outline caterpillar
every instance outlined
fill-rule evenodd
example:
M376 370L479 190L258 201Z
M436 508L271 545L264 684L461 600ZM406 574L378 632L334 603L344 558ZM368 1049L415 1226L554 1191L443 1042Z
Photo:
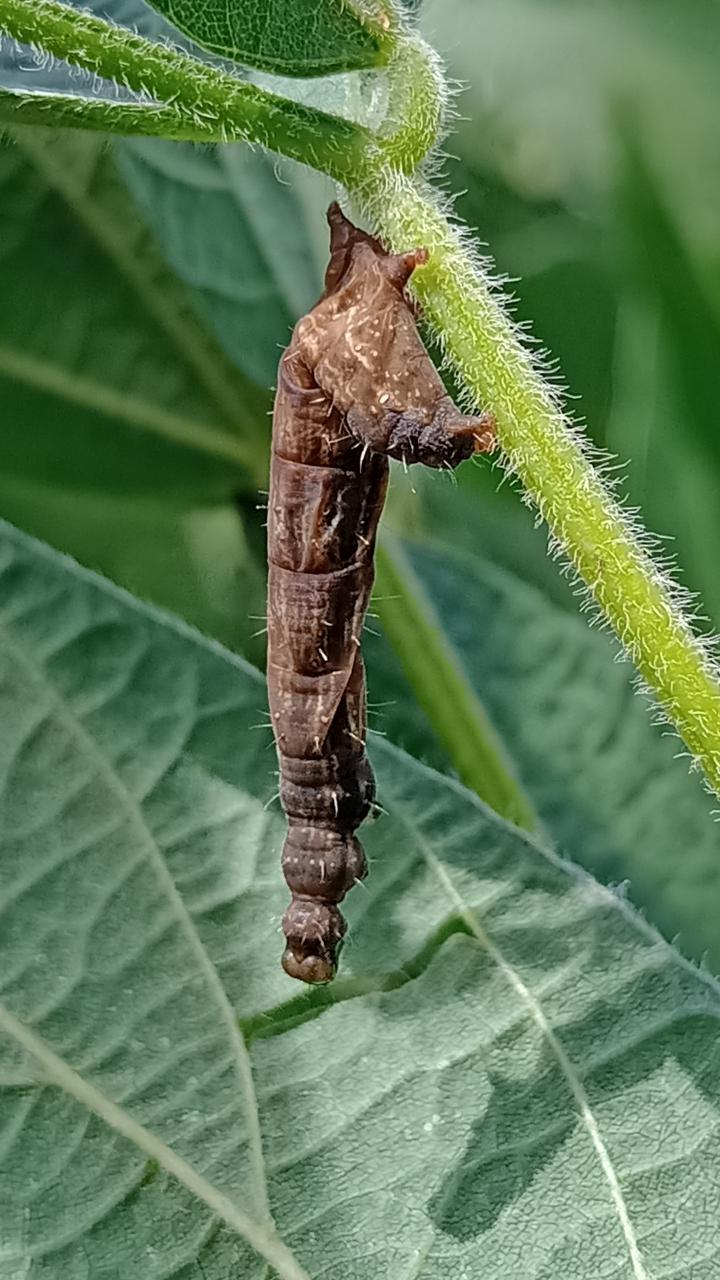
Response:
M287 945L281 962L287 974L310 984L331 980L346 927L338 903L367 870L364 853L355 833L374 805L375 781L366 753L365 675L361 653L361 632L372 586L374 547L388 481L389 459L452 469L474 452L488 452L495 444L490 416L467 417L456 408L423 345L405 288L413 270L429 258L423 248L404 254L387 253L377 239L355 227L334 203L329 209L330 255L322 298L297 324L280 362L274 408L268 516L268 683L271 720L279 758L281 802L289 824L281 864L292 899L282 921Z

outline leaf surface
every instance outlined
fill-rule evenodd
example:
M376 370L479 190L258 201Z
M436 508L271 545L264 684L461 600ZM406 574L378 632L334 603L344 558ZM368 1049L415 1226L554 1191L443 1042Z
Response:
M202 329L185 290L164 265L117 179L102 142L92 138L19 130L15 146L0 150L3 285L6 302L0 321L0 373L4 386L3 467L78 487L91 483L114 491L187 487L217 495L229 474L242 484L242 466L251 465L258 451L255 442L267 434L264 415L267 404L260 388L239 374ZM27 421L33 422L33 436L28 450Z
M308 235L298 197L293 190L277 181L274 161L241 145L207 150L155 140L122 144L118 151L122 172L138 204L163 247L165 257L190 290L201 315L217 341L246 376L261 384L273 385L281 348L287 345L293 322L315 302L320 284L308 247Z
M301 76L314 76L380 65L387 60L391 44L388 34L390 20L387 7L378 0L149 0L153 7L205 49L247 65L278 73Z
M652 707L634 692L634 672L630 662L618 662L609 638L589 629L586 621L549 602L539 591L476 556L458 552L441 543L410 543L411 562L442 624L444 636L510 753L519 778L556 845L606 883L628 880L630 896L670 938L678 935L682 948L697 958L706 956L713 970L720 968L720 932L715 905L720 894L720 829L711 816L712 803L699 778L688 773L688 759L678 756L678 741L653 723ZM403 746L441 765L441 752L408 689L403 697L397 662L369 636L369 699L383 704L374 723Z
M0 238L5 306L0 317L0 388L4 424L0 437L0 509L4 516L112 576L136 593L173 608L233 646L256 652L257 615L264 610L264 573L243 532L234 501L239 494L255 514L258 484L265 485L269 392L237 371L194 314L195 297L164 265L115 172L104 144L86 137L17 130L15 145L0 149Z
M53 1277L265 1277L267 1261L281 1278L488 1277L688 1277L709 1280L717 1268L719 990L638 920L624 903L492 816L471 794L386 746L374 752L386 817L365 830L372 868L367 890L354 892L344 976L325 992L302 994L278 969L282 817L270 806L273 761L250 729L263 702L263 684L250 667L5 526L0 544L0 798L2 805L0 971L0 1123L3 1265L9 1273ZM280 1235L267 1226L268 1202Z

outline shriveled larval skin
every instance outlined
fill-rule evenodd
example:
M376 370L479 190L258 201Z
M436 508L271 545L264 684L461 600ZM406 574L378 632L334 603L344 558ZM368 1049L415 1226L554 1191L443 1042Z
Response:
M274 411L268 528L268 683L271 715L280 763L280 797L289 823L281 863L293 898L282 920L287 944L282 963L288 975L313 984L332 979L346 926L337 904L366 873L365 856L354 833L372 808L375 786L366 751L366 698L360 636L372 586L375 537L386 494L389 458L453 468L476 451L487 451L494 445L490 420L462 415L454 405L422 343L405 287L414 268L427 260L423 249L403 255L387 254L377 240L353 226L335 204L330 207L331 253L322 299L298 324L280 362Z

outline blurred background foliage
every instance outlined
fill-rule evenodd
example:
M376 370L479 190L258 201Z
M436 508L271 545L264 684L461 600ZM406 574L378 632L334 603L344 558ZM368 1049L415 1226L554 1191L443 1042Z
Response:
M334 191L319 177L246 148L202 149L166 143L120 141L16 129L0 150L0 249L4 304L0 313L0 514L263 665L264 501L274 370L292 324L317 295L327 249L323 210ZM707 627L720 628L720 442L716 422L720 375L720 170L717 131L719 10L703 0L681 8L664 0L597 0L591 7L564 0L425 0L419 22L463 87L441 180L514 287L517 315L551 351L592 439L621 459L622 492L682 567L682 581L701 596ZM395 475L387 524L407 540L417 592L487 709L553 843L607 882L629 881L630 895L686 952L720 970L720 835L701 785L631 690L632 671L616 661L612 642L578 617L579 604L512 485L485 463L462 468L455 484L438 474ZM402 673L402 656L372 633L367 646L375 726L439 768L452 767ZM4 50L4 80L90 91L82 76L35 62L31 51ZM325 103L359 111L370 93L368 78L356 75L292 87ZM150 34L162 32L162 22L139 0L105 0L90 7Z

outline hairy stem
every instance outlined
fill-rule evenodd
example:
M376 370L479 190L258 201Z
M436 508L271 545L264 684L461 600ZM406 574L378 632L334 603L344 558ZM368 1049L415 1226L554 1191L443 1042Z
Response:
M37 46L72 64L145 96L157 135L183 139L226 142L240 139L255 142L321 170L347 185L373 172L373 157L379 152L373 133L364 127L282 97L216 69L178 51L135 35L130 31L52 0L0 0L0 31L18 40ZM107 113L105 127L128 133L146 132L137 105L102 101ZM99 128L102 112L97 99L79 99L86 109L87 123L80 107L65 107L63 123ZM23 106L25 123L36 123L39 104ZM2 101L8 113L7 93ZM50 124L46 114L40 122Z
M590 460L581 435L571 427L496 294L486 268L438 206L436 194L402 176L383 174L375 188L356 192L364 208L387 241L397 248L420 244L430 250L430 262L413 276L416 293L449 361L475 403L492 409L507 467L519 477L554 538L592 594L639 671L702 768L713 790L720 794L720 687L717 668L702 641L695 635L678 599L679 592L643 547L643 534L624 512Z
M411 36L399 41L387 72L388 96L386 120L379 136L384 164L405 174L412 174L435 145L442 128L445 99L445 88L441 63L434 50L418 37Z
M48 128L80 128L84 130L120 134L124 136L167 137L177 141L212 142L216 140L216 128L201 121L190 124L180 120L175 109L167 106L139 106L124 102L113 102L102 99L87 99L77 96L32 92L26 94L0 90L0 125L32 125Z

